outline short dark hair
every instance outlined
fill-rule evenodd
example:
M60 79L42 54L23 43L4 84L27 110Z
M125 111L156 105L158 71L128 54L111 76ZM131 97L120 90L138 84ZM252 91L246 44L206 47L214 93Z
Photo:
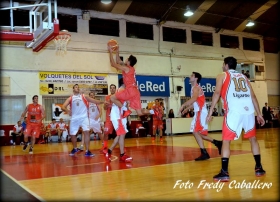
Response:
M94 92L89 92L89 97L91 93L93 93L94 97L95 95L95 93Z
M80 85L76 84L73 86L73 90L75 86L79 86Z
M229 68L230 69L234 69L235 70L237 65L237 61L234 57L230 56L231 57L226 57L224 60L225 66L227 64Z
M130 61L130 66L134 67L133 66L137 63L137 60L135 56L131 55L130 55L128 59L129 63Z
M111 84L110 87L110 89L113 85L116 89L116 85L115 84Z
M53 118L52 121L57 120Z
M195 76L196 79L197 77L197 83L200 83L200 81L202 77L200 73L196 72L192 72Z
M123 79L124 78L120 78L119 81L119 86L122 86L124 84Z
M38 98L38 95L34 95L32 98L33 102L36 97Z

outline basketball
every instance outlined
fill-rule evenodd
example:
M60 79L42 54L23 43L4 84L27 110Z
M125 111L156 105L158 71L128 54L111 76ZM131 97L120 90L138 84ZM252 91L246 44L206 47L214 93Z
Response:
M118 42L116 40L112 39L108 41L107 45L111 47L112 51L116 51L116 50L118 46Z

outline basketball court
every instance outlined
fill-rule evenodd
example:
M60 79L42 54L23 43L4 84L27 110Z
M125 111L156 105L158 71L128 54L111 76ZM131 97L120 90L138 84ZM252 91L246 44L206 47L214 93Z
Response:
M159 140L152 142L150 137L126 139L127 154L133 157L133 163L119 163L119 149L115 148L113 152L113 161L109 163L106 162L104 155L99 153L100 141L91 141L91 150L96 156L91 158L84 156L84 152L79 152L72 157L68 155L72 149L71 143L56 143L35 145L33 155L22 151L22 145L2 147L2 164L1 171L7 179L7 188L9 183L16 184L17 188L24 189L26 193L17 192L14 197L25 197L29 200L45 201L102 200L166 200L170 201L179 200L254 200L258 199L277 200L279 185L278 178L278 138L279 129L261 129L257 131L262 154L262 162L267 174L262 177L254 177L254 160L251 153L249 141L245 139L231 144L231 156L229 166L230 182L224 183L220 182L220 192L212 184L212 187L204 187L203 183L214 183L212 176L219 172L221 166L217 148L212 143L204 142L211 159L204 161L194 161L193 159L200 155L200 151L192 135L182 135L166 136L162 144ZM272 187L261 189L255 188L249 189L245 188L233 187L242 183L270 183ZM222 133L209 133L214 139L219 139ZM3 196L6 197L7 193L4 186ZM175 186L176 182L182 183ZM113 142L109 140L109 145Z

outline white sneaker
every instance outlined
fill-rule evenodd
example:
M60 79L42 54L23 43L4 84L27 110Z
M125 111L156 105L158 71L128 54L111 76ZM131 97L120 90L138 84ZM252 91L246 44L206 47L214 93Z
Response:
M150 114L154 114L154 110L149 110Z
M10 144L13 144L13 140L10 140Z
M14 141L13 145L16 145Z
M23 141L22 143L21 141L20 145L24 145Z

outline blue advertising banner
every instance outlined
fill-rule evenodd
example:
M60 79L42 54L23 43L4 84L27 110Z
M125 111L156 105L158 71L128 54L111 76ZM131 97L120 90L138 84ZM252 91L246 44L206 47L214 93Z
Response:
M165 76L144 76L136 75L136 80L138 88L140 92L141 96L150 96L169 97L170 95L169 81L169 77ZM119 74L118 77L119 79L123 76Z
M206 98L207 97L212 97L213 94L215 90L216 80L217 79L203 78L202 78L200 82L200 86L201 86L204 92ZM191 84L189 82L189 78L185 78L185 82L184 80L185 86L185 95L188 97L190 97L191 88Z

